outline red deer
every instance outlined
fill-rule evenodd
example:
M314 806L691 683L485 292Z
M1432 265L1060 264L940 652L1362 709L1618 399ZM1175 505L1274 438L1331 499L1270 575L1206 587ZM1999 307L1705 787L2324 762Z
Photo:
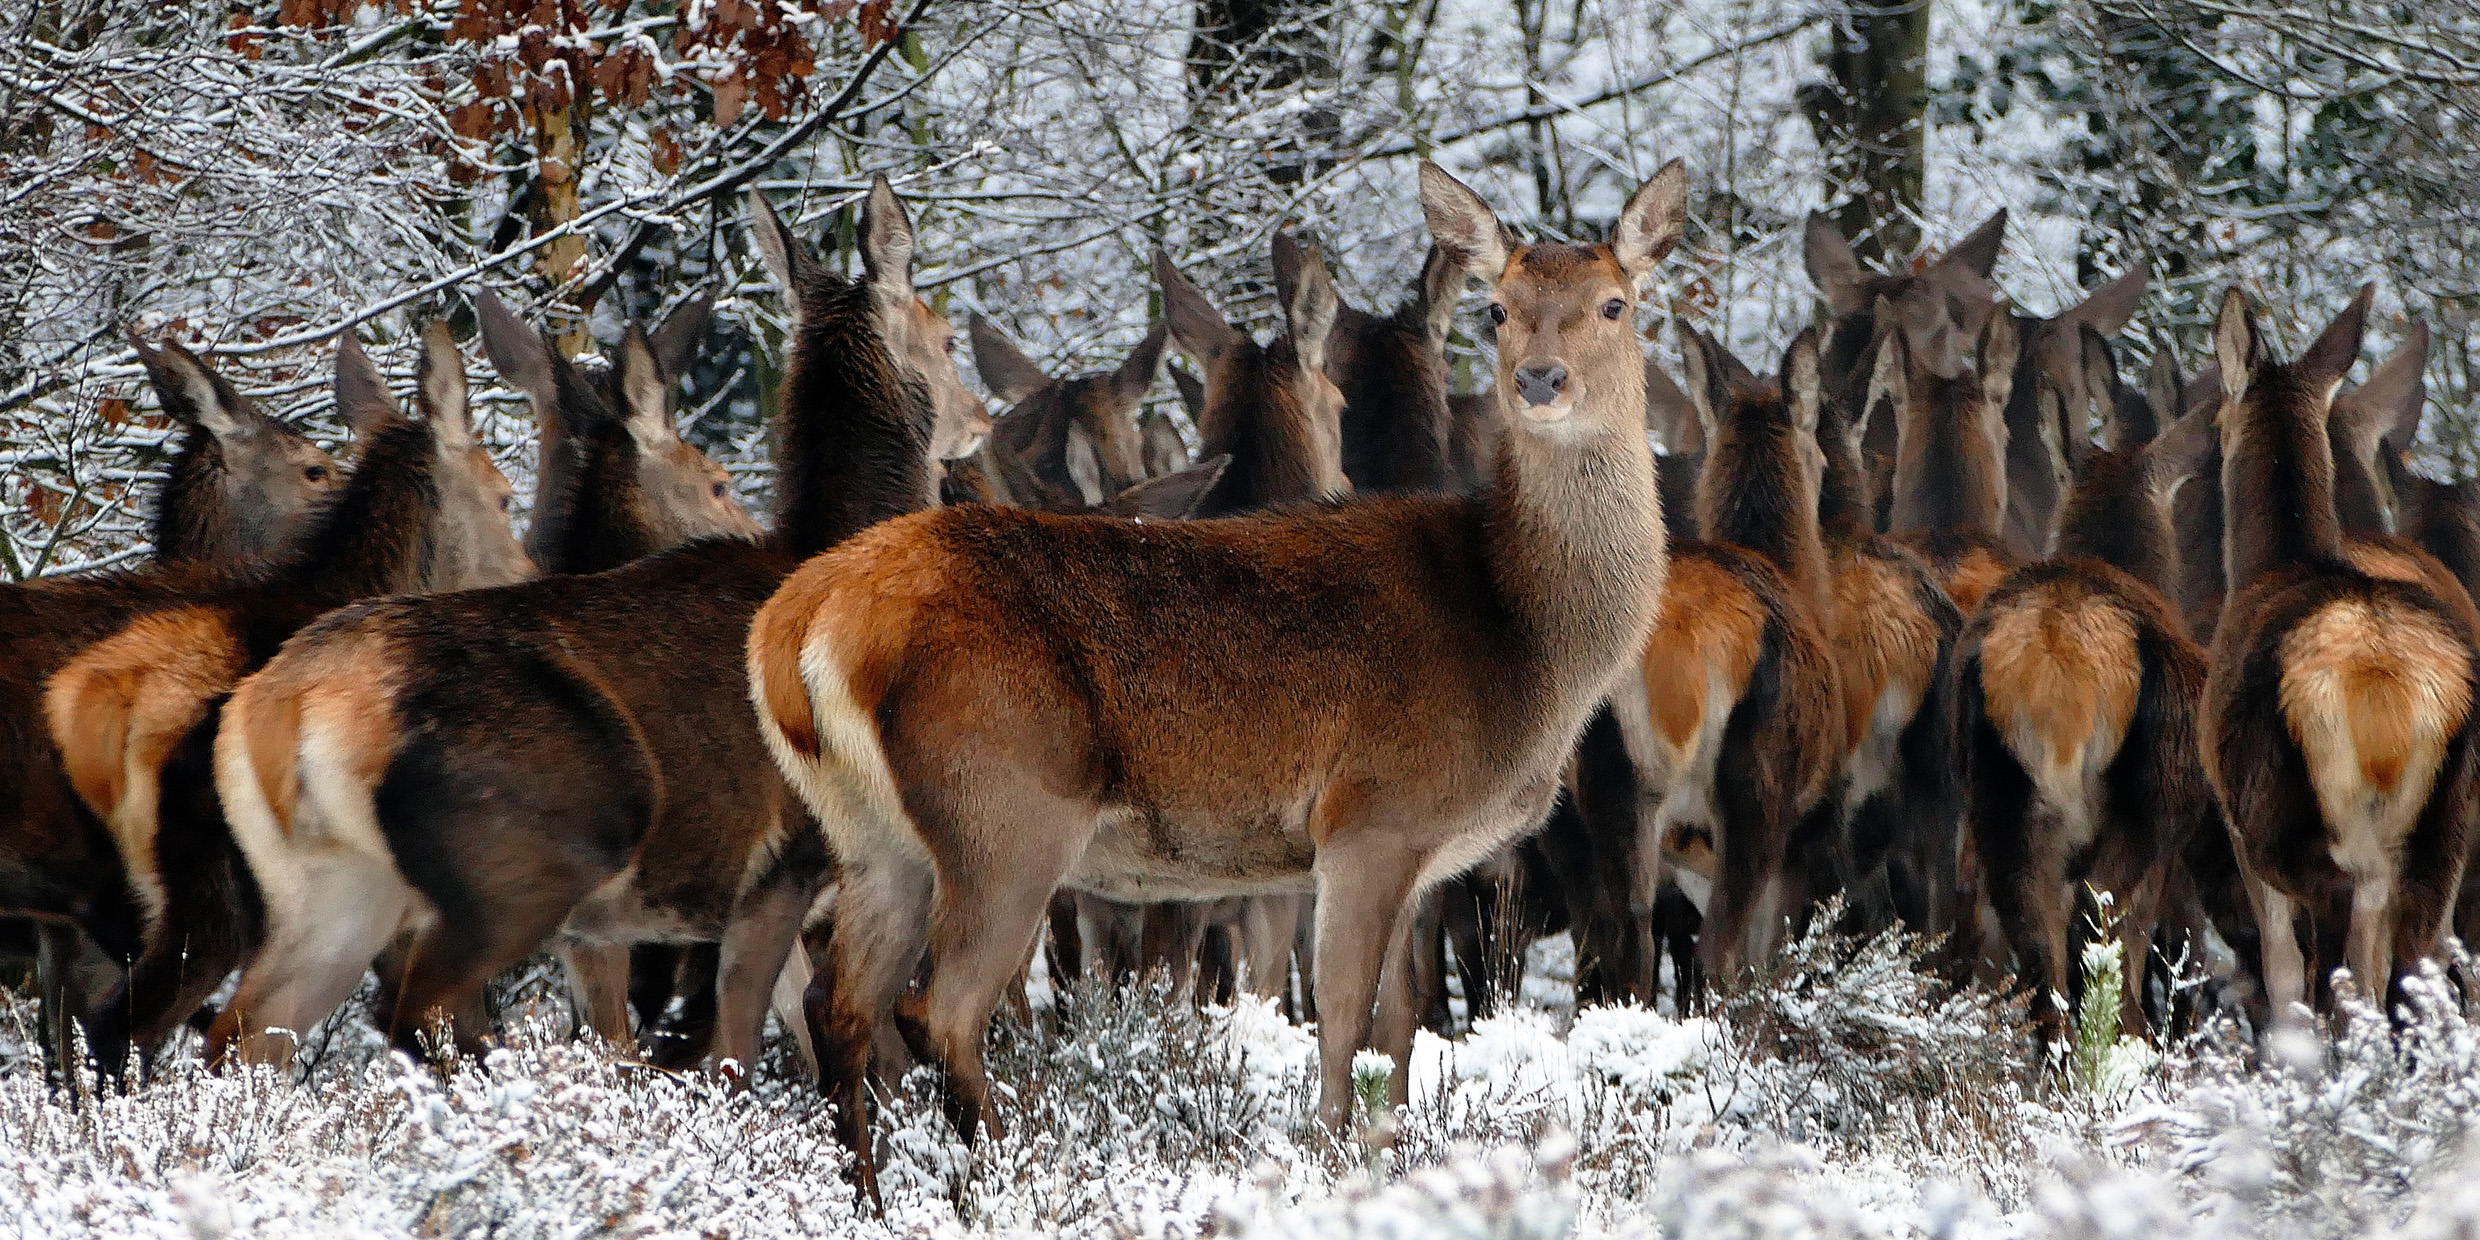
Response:
M2202 721L2206 770L2227 811L2231 837L2262 934L2266 983L2278 1020L2316 989L2297 930L2303 915L2321 967L2337 929L2347 926L2342 957L2372 995L2389 996L2399 967L2436 952L2472 840L2474 635L2467 608L2451 606L2425 585L2367 574L2348 555L2334 501L2334 463L2327 424L2333 396L2359 350L2373 285L2294 363L2275 362L2239 290L2226 294L2216 325L2216 354L2226 395L2220 412L2225 500L2225 577L2233 589L2212 648Z
M2214 440L2210 414L2188 416L2153 438L2153 417L2121 416L2114 363L2099 331L2084 325L2080 364L2062 375L2050 366L2035 378L2044 421L2081 429L2090 402L2100 402L2109 430L2109 449L2081 453L2076 480L2060 511L2051 558L2010 573L1973 616L1957 648L1958 731L1970 796L1968 821L1991 900L2024 980L2035 986L2034 1009L2046 1039L2060 1043L2081 982L2078 885L2089 883L2114 896L2125 965L2122 1028L2144 1030L2146 961L2172 870L2192 834L2213 828L2214 808L2197 753L2195 714L2206 675L2205 658L2167 598L2178 568L2167 508L2172 492Z
M348 995L376 952L403 928L413 931L389 1031L410 1048L433 1010L449 1014L461 1050L479 1045L482 983L560 934L590 945L721 941L717 1053L746 1067L793 940L828 862L793 795L772 774L735 666L752 614L800 560L886 517L932 503L931 451L968 455L989 425L949 358L952 330L913 292L913 227L883 176L872 186L858 232L866 278L850 281L822 271L754 194L759 250L799 308L784 393L773 534L767 540L708 539L590 576L370 604L316 625L234 694L216 745L216 784L267 906L266 938L211 1038L211 1054L282 1062L290 1041L267 1030L307 1028Z
M1936 359L1955 356L1951 325L1937 324L1926 341L1911 340L1911 329L1899 324L1886 333L1874 363L1866 405L1873 412L1883 407L1896 423L1897 447L1887 531L1926 555L1954 603L1968 616L2012 564L2002 538L2006 517L2008 428L2005 417L2017 364L2016 322L2010 313L1995 313L1981 329L1972 373L1942 372ZM1891 308L1881 305L1878 318L1894 320Z
M949 1074L949 1114L963 1134L999 1125L982 1059L987 1021L1059 885L1138 898L1316 890L1322 1116L1339 1125L1351 1104L1350 1061L1367 1036L1384 964L1400 986L1407 915L1419 893L1540 824L1579 730L1623 667L1640 652L1661 598L1665 544L1644 430L1643 366L1630 311L1685 224L1685 170L1674 161L1630 197L1607 245L1518 245L1475 193L1427 163L1421 189L1433 239L1494 282L1504 434L1494 489L1485 497L1393 496L1243 518L1154 525L967 506L890 522L805 565L764 608L750 634L750 683L771 752L817 815L843 868L839 916L867 932L837 934L824 1068L846 1137L872 1189L864 1081L870 1046L927 951L926 1038Z
M518 580L533 571L507 522L512 489L470 431L461 358L442 324L426 333L416 387L421 420L404 420L384 385L348 336L339 369L352 374L366 430L356 472L291 555L210 587L144 574L92 583L90 605L120 615L110 633L74 654L46 681L42 710L63 771L86 813L107 830L143 913L137 955L125 986L97 1018L96 1049L111 1070L121 1067L123 1021L138 1022L146 1051L208 994L235 962L253 914L220 816L206 791L204 759L222 698L284 640L322 613L372 595Z
M1161 324L1149 331L1132 354L1115 370L1069 379L1054 379L977 314L968 323L977 368L986 385L1012 408L994 423L991 445L1005 446L1051 497L1044 507L1071 500L1090 506L1101 506L1151 477L1135 415L1161 366L1167 335ZM1044 503L1043 496L1020 495L1015 502Z
M711 295L688 302L650 336L632 325L623 337L616 366L590 371L567 358L553 341L529 328L486 290L475 298L483 342L503 381L527 394L541 430L543 462L526 546L545 573L580 574L604 571L696 538L725 534L756 537L763 531L732 496L729 476L720 466L680 438L674 426L676 381L693 360L711 317ZM630 961L610 949L573 948L567 955L580 1022L622 1043L630 1031L613 998ZM642 985L630 991L647 997L647 1030L670 993L677 960L647 958ZM711 981L692 997L691 1009L711 1008ZM659 1051L656 1062L677 1067Z
M1815 512L1823 460L1814 438L1824 398L1815 333L1805 333L1790 346L1779 383L1763 383L1709 337L1685 331L1686 390L1706 445L1696 498L1698 528L1708 541L1673 544L1664 613L1647 639L1639 674L1613 687L1611 700L1635 763L1642 808L1634 854L1631 916L1648 926L1671 853L1711 852L1711 874L1688 870L1670 875L1705 913L1699 957L1712 982L1733 985L1741 967L1764 959L1784 918L1798 918L1808 907L1810 868L1794 855L1812 850L1815 832L1832 832L1830 797L1844 750L1845 715L1827 627L1832 582Z
M1433 244L1403 304L1384 318L1338 301L1323 351L1322 368L1341 394L1340 466L1355 492L1454 490L1452 414L1448 404L1446 342L1457 300L1468 274L1452 253ZM1277 295L1286 307L1293 305L1307 265L1323 266L1319 248L1279 232L1271 245Z
M68 889L106 891L115 880L108 842L94 826L57 836L69 823L69 789L52 775L51 743L40 727L40 683L77 650L110 632L119 614L106 609L58 608L52 586L28 583L0 586L0 625L13 656L0 679L0 804L16 807L0 824L0 916L34 912L42 1035L56 1066L64 1064L71 1020L88 1015L110 985L135 943L119 942L109 953L82 937L61 901L24 885L45 886L40 874L87 873L68 882ZM336 461L296 431L261 412L220 375L173 341L154 349L133 336L131 341L167 417L183 428L153 524L155 563L227 569L287 551L346 478ZM367 367L345 367L338 374L338 404L348 415L369 405ZM107 914L112 923L135 929L134 909ZM124 894L110 890L101 903L120 903Z

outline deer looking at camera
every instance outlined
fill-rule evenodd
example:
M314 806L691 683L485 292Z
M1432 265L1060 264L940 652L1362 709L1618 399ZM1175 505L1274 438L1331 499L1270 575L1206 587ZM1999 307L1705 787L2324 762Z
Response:
M233 695L215 751L216 786L267 905L266 939L210 1037L210 1054L283 1062L292 1044L267 1029L306 1029L348 996L379 947L412 932L389 1032L411 1049L434 1011L451 1015L461 1050L481 1045L483 983L558 936L600 948L650 941L721 943L716 1055L750 1066L770 994L790 1008L787 956L829 862L792 793L772 773L737 667L751 616L800 560L885 517L932 503L932 452L958 458L976 449L989 424L952 365L950 327L917 296L912 283L913 228L884 177L874 183L858 228L866 277L853 281L825 272L754 195L758 248L799 309L784 394L774 527L768 539L708 538L595 575L377 603L338 614L305 633ZM596 1003L623 1029L614 994Z
M216 710L233 685L273 655L278 645L323 612L371 595L506 582L533 572L508 523L511 487L472 435L461 358L442 324L424 336L416 390L420 419L404 419L381 378L349 337L340 355L340 386L353 396L364 445L353 480L327 505L294 554L209 589L146 575L90 583L91 603L102 611L128 607L110 635L80 651L47 679L42 709L63 770L85 811L107 829L143 913L136 964L97 1033L97 1050L115 1070L121 1057L121 1021L142 1021L148 1048L220 982L249 932L254 909L205 779Z
M70 917L80 892L99 892L97 912L118 907L106 920L133 931L137 924L100 825L76 825L67 784L58 777L39 703L43 681L83 647L110 634L127 612L40 580L0 586L0 632L12 654L0 677L0 807L0 900L0 916L34 916L42 1035L56 1066L64 1064L71 1019L87 1019L118 979L113 957L124 962L137 945L120 939L107 950L85 938ZM209 366L174 341L152 347L133 337L131 342L167 417L182 429L153 525L155 576L186 566L206 589L224 573L288 552L347 478L339 463L296 430L262 412ZM349 419L368 405L367 367L348 366L338 372L336 400Z
M765 607L749 636L749 680L770 749L828 834L843 870L824 1069L845 1135L873 1189L864 1078L873 1038L926 958L923 1028L950 1076L950 1114L962 1133L998 1127L981 1049L989 1018L1060 884L1127 897L1317 891L1322 1116L1339 1125L1351 1104L1350 1077L1390 955L1400 979L1406 916L1417 894L1540 823L1577 734L1613 679L1639 653L1660 601L1665 546L1644 428L1643 364L1630 312L1685 224L1685 172L1675 161L1631 196L1607 245L1518 245L1477 195L1431 164L1420 173L1432 238L1493 278L1506 432L1493 491L1477 498L1385 497L1232 520L1147 524L967 506L889 523L805 565Z
M2334 497L2335 463L2327 424L2335 391L2357 357L2373 285L2294 363L2275 362L2239 290L2225 295L2214 338L2225 398L2221 411L2227 579L2233 589L2212 648L2202 721L2206 770L2227 811L2231 837L2262 934L2265 981L2278 1019L2321 987L2335 929L2347 926L2341 957L2371 994L2391 996L2399 968L2437 952L2470 846L2474 819L2474 639L2469 613L2424 584L2370 575L2348 555ZM2313 977L2297 930L2304 914L2320 971Z
M2082 454L2055 533L2053 557L2010 574L1975 614L1957 649L1959 726L1976 851L1987 876L1987 890L2048 1039L2063 1039L2078 987L2079 885L2088 882L2113 895L2125 965L2122 1028L2144 1030L2145 961L2173 868L2193 834L2215 828L2211 797L2197 753L2196 712L2206 673L2205 657L2169 600L2178 572L2167 503L2215 439L2210 411L2175 420L2123 407L2110 350L2094 328L2082 327L2078 365L2063 375L2045 367L2038 382L2043 418L2081 428L2091 404L2100 404L2110 446Z

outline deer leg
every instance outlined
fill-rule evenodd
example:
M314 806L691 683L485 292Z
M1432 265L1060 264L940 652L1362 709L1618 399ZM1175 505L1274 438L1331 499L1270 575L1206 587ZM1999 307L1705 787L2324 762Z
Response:
M1047 945L1049 972L1055 995L1063 997L1082 980L1084 960L1076 900L1074 893L1063 891L1054 894L1048 906L1049 935Z
M2250 874L2245 880L2259 922L2265 981L2273 1020L2278 1023L2296 1020L2294 1008L2307 1002L2306 967L2298 940L2293 903L2289 896Z
M2119 926L2123 979L2121 1029L2131 1035L2151 1037L2152 1025L2144 1003L2155 932L2160 920L2160 908L2168 877L2166 860L2128 882Z
M630 1034L628 994L630 950L626 945L587 944L563 937L558 950L569 977L575 1021L580 1032L590 1029L603 1037L616 1049L626 1053L635 1046Z
M1172 1001L1187 1001L1193 995L1194 973L1206 930L1205 905L1189 901L1163 901L1144 906L1142 938L1142 969L1149 976L1158 970L1168 970Z
M717 983L717 1044L712 1053L718 1065L737 1064L743 1074L755 1070L768 1003L797 941L814 892L814 883L773 880L743 898L721 940Z
M1247 967L1247 992L1261 999L1288 998L1293 947L1301 917L1302 896L1261 896L1248 900L1243 922L1243 951Z
M816 975L806 1000L821 1039L821 1087L838 1106L837 1133L853 1155L859 1184L883 1214L869 1133L868 1074L879 1035L891 1027L895 1002L911 979L925 949L934 875L929 858L890 850L884 854L843 856L835 923L828 945L831 967Z
M1070 830L1027 831L1027 845L981 866L942 872L931 919L931 973L924 1004L926 1031L947 1071L949 1118L968 1145L975 1140L977 1120L995 1139L1004 1136L1005 1126L991 1100L983 1049L991 1017L1010 978L1033 949L1049 899L1085 842ZM1044 839L1072 839L1074 847L1041 847Z
M812 969L808 953L797 933L770 993L770 1005L785 1029L792 1034L805 1072L813 1083L818 1079L820 1068L816 1042L805 1010L804 997L812 981Z
M1412 899L1423 858L1371 826L1340 839L1330 835L1313 866L1319 881L1315 973L1320 1006L1321 1120L1340 1131L1351 1117L1353 1098L1351 1067L1353 1056L1366 1044L1383 967L1398 938L1398 927L1410 924ZM1407 1069L1401 1062L1395 1067L1399 1076Z
M1135 977L1140 966L1144 911L1142 907L1079 892L1075 897L1079 937L1086 951L1085 970L1108 981L1113 987L1124 986Z
M2392 983L2392 951L2394 935L2396 876L2390 869L2379 869L2353 875L2351 911L2346 955L2363 995L2382 1008L2387 1003Z
M286 885L294 899L280 905L270 893L266 940L246 970L233 1000L210 1030L208 1060L215 1063L236 1049L244 1062L290 1066L299 1034L321 1022L351 995L376 956L394 939L416 897L389 862L356 855L330 854L306 861Z

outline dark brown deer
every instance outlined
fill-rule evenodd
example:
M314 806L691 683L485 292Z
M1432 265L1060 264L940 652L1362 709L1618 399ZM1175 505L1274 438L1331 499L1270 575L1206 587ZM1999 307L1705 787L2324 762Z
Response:
M2100 333L2083 325L2079 365L2063 374L2048 366L2035 378L2041 419L2080 429L2097 401L2109 428L2107 450L2085 452L2060 514L2051 558L2011 573L1974 614L1957 649L1959 732L1970 796L1968 816L1987 889L2046 1038L2063 1042L2082 977L2074 965L2089 928L2078 924L2080 884L2111 893L2125 965L2121 1028L2143 1031L2147 956L2173 869L2193 833L2218 828L2198 752L2195 717L2207 663L2168 598L2178 570L2167 507L2172 493L2216 438L2209 413L2187 417L2151 438L2152 417L2122 417L2115 364Z
M265 414L231 388L225 379L169 340L159 350L131 340L166 413L184 430L170 465L151 535L157 564L237 563L281 553L298 538L325 498L344 485L345 474L328 454L297 430ZM357 389L338 392L340 408L360 408L370 397ZM341 372L339 383L361 383L361 372Z
M1150 330L1130 356L1114 370L1065 379L1052 378L978 314L968 322L977 368L986 385L1012 408L995 422L991 443L1004 446L1052 496L1100 507L1152 476L1135 416L1161 367L1168 332L1161 324ZM1019 495L1014 502L1037 503L1040 497Z
M1495 486L1487 497L1385 497L1234 520L1141 524L970 506L890 523L806 565L765 608L750 635L750 680L771 752L817 814L844 869L838 915L865 933L838 932L825 1069L847 1139L872 1187L864 1080L870 1046L928 952L925 1032L950 1077L950 1113L964 1134L998 1122L982 1060L986 1024L1060 885L1145 898L1295 891L1317 884L1322 1115L1338 1125L1349 1111L1349 1062L1367 1034L1385 963L1402 977L1406 915L1421 890L1532 829L1547 812L1579 729L1642 643L1658 607L1665 561L1631 309L1685 224L1685 172L1675 161L1630 197L1607 245L1518 245L1477 195L1431 164L1420 175L1432 238L1493 277L1505 434Z
M342 359L367 429L356 473L292 555L207 590L149 575L92 583L98 610L120 611L120 624L61 665L44 684L43 712L58 760L86 815L107 830L143 913L131 976L96 1020L96 1049L115 1070L126 1048L124 1022L138 1021L148 1050L219 983L236 959L254 913L200 762L213 735L215 711L233 686L317 615L369 595L506 582L533 572L507 521L512 489L470 431L461 358L442 324L427 333L415 389L422 418L407 421L356 345L346 344Z
M1340 419L1341 467L1356 492L1435 492L1455 489L1452 413L1448 404L1446 343L1456 303L1468 275L1452 253L1433 244L1402 305L1388 316L1372 315L1338 299L1321 366L1343 396ZM1307 265L1324 266L1320 248L1279 232L1271 244L1277 295L1287 308L1295 302Z
M1710 850L1710 876L1691 869L1672 876L1705 914L1699 957L1712 982L1733 985L1741 967L1764 959L1784 918L1801 915L1808 906L1810 871L1795 855L1813 831L1829 832L1846 720L1827 625L1832 580L1815 512L1823 460L1814 440L1823 399L1816 334L1806 332L1790 347L1779 383L1761 382L1710 338L1690 331L1683 340L1687 395L1703 431L1705 450L1697 493L1698 527L1707 541L1674 544L1664 612L1648 638L1639 674L1613 687L1611 699L1636 768L1641 802L1631 914L1648 926L1665 877L1665 856Z
M1941 374L1938 359L1956 355L1950 324L1938 323L1924 342L1911 340L1911 329L1899 324L1885 334L1874 365L1866 403L1874 419L1882 408L1897 425L1897 446L1887 531L1921 551L1938 572L1941 585L1967 617L2013 564L2003 539L2007 508L2007 409L2017 362L2016 322L2010 313L1995 313L1981 329L1972 371ZM1878 318L1891 321L1896 317L1890 306L1880 306Z
M913 291L913 228L884 177L872 187L859 227L865 279L826 274L754 195L759 251L798 305L794 351L785 381L774 531L768 540L708 539L599 574L363 606L319 624L235 693L216 747L216 784L267 905L266 939L211 1036L211 1054L282 1062L291 1042L265 1030L308 1028L348 995L376 952L403 928L413 931L390 1032L410 1047L434 1010L451 1015L460 1047L479 1045L482 983L560 934L591 945L719 941L717 1055L746 1067L793 940L828 863L796 800L770 770L736 667L752 614L800 560L886 517L933 502L932 450L969 455L989 426L949 358L951 330Z
M1273 503L1343 494L1351 487L1341 468L1340 427L1343 396L1324 372L1325 352L1339 303L1330 277L1313 248L1285 305L1287 332L1263 347L1234 327L1157 251L1155 270L1164 291L1167 321L1173 341L1203 372L1204 408L1197 420L1201 456L1230 455L1232 463L1204 506L1203 516L1220 516Z
M2327 424L2333 396L2359 350L2373 285L2295 363L2275 362L2239 290L2226 294L2216 325L2216 355L2226 396L2221 412L2225 509L2225 574L2233 589L2213 645L2202 720L2206 770L2228 813L2230 831L2262 933L2266 982L2278 1019L2317 989L2297 930L2303 917L2321 967L2344 926L2342 958L2371 994L2391 995L2397 968L2437 952L2471 842L2474 803L2473 641L2468 609L2450 606L2425 585L2373 576L2352 564L2334 504L2334 463Z
M285 552L347 477L335 460L296 431L260 411L216 372L173 341L154 348L133 336L131 342L167 417L183 428L152 528L156 565L227 568ZM66 786L37 775L49 761L49 739L40 736L39 683L76 650L106 632L116 617L110 610L70 616L45 606L42 586L25 596L14 583L0 589L0 632L6 632L14 666L0 674L0 700L10 705L0 732L0 799L19 819L0 818L0 915L18 907L9 874L29 865L83 870L87 864L59 854L44 862L35 859L58 847L93 848L92 860L103 861L108 851L99 832L61 839L41 839L34 824L61 812ZM34 923L41 1032L55 1065L65 1065L70 1020L85 1017L117 981L118 965L55 909ZM367 366L340 368L337 400L347 415L369 407ZM67 629L47 631L52 620L64 621Z

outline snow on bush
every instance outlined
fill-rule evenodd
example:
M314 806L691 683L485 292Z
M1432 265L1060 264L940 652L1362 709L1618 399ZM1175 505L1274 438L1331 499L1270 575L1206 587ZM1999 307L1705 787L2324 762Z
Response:
M1412 1096L1387 1147L1316 1124L1315 1038L1262 1002L1205 1010L1172 1001L1165 986L1069 989L1036 1021L1001 1020L989 1056L1008 1132L968 1148L946 1122L932 1075L918 1071L882 1104L878 1141L888 1216L873 1217L848 1184L829 1109L804 1083L770 1075L743 1093L708 1075L657 1072L580 1041L520 993L508 1043L481 1061L430 1066L380 1051L355 1016L320 1034L329 1058L303 1081L263 1071L210 1073L184 1052L135 1093L52 1092L24 1057L0 1052L0 1217L28 1237L540 1236L1333 1238L1610 1236L1621 1240L1888 1237L2174 1240L2470 1237L2480 1221L2470 1130L2480 1118L2480 1046L2469 1005L2440 970L2417 977L2396 1019L2354 1002L2324 1043L2262 1063L2224 1029L2167 1051L2127 1089L2095 1093L2035 1057L2019 1003L1940 982L1920 965L1925 945L1898 935L1854 942L1817 931L1788 945L1757 987L1692 1020L1621 1006L1557 1015L1517 1006L1455 1041L1424 1036L1406 1069Z

